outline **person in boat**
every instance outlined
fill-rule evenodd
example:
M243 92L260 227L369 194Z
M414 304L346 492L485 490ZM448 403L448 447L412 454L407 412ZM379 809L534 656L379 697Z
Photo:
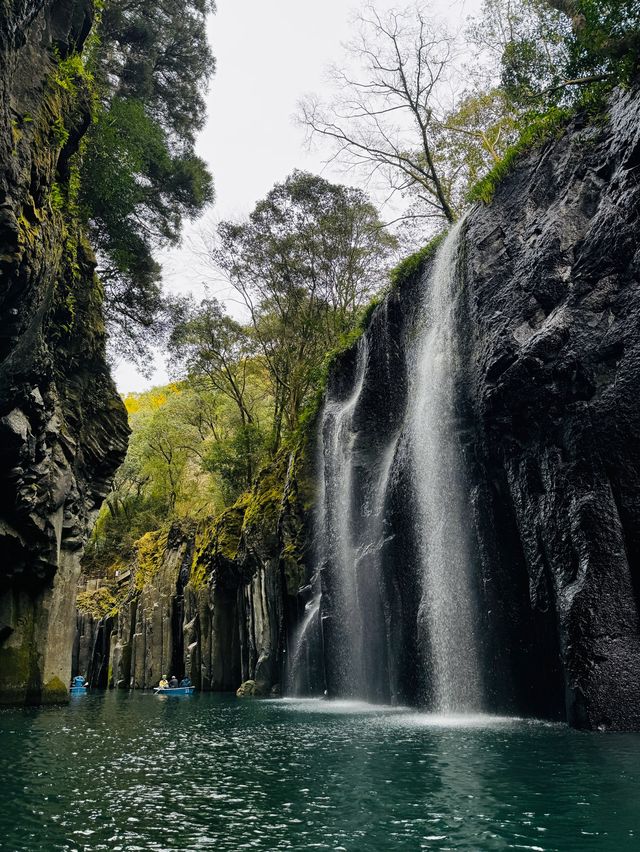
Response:
M73 678L72 683L72 687L85 687L87 684L86 680L82 675L78 675Z
M169 688L169 683L166 676L164 674L159 683L159 688L161 689L165 689Z
M174 675L172 675L169 681L169 687L173 689L178 687L179 683L177 677Z
M180 684L180 688L181 687L187 688L192 686L191 679L187 676L186 676L181 680Z

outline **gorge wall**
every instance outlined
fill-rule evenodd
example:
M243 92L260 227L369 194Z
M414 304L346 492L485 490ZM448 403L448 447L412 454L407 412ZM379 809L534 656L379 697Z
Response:
M91 580L79 598L73 670L84 674L95 687L151 688L165 675L188 676L203 690L234 691L248 681L245 691L263 695L280 692L287 649L287 635L297 617L297 593L304 576L308 537L307 525L310 477L303 443L290 452L283 451L272 466L259 475L253 490L215 520L201 523L175 523L168 531L146 534L137 544L137 556L131 568L104 586Z
M90 122L91 98L77 58L92 26L93 4L87 0L62 0L58 2L15 0L0 5L0 439L0 702L29 703L65 700L71 668L74 609L82 549L95 514L110 486L111 476L123 458L128 436L126 413L110 377L105 357L105 335L102 317L102 291L95 274L95 260L68 206L71 158Z
M564 133L527 154L498 188L491 205L474 207L420 274L408 274L377 312L359 347L345 354L331 378L321 424L320 507L316 513L318 543L312 581L315 591L294 656L307 660L294 674L295 684L325 684L331 694L423 704L437 710L506 712L567 720L576 727L640 728L640 624L638 613L640 572L640 253L638 245L640 202L640 100L637 90L615 95L606 116L592 123L578 116Z

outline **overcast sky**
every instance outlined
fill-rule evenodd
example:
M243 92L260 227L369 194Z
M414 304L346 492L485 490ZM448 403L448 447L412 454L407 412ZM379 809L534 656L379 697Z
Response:
M349 21L356 3L342 0L218 0L218 12L210 21L209 33L218 65L208 95L208 123L199 140L198 152L210 165L216 183L216 202L207 219L213 221L246 215L273 185L297 168L320 172L330 179L345 180L338 171L324 168L323 163L327 150L306 150L303 132L293 121L297 103L307 93L324 93L326 66L341 60L341 44L350 39ZM188 228L181 249L162 257L166 289L175 292L191 291L201 295L204 273L193 252L199 228L206 227L206 223ZM130 364L118 364L115 375L120 392L139 391L169 379L160 365L150 380L145 379ZM479 7L481 0L432 0L431 7L435 14L445 16L455 23ZM378 0L376 7L384 9L406 6L405 0ZM215 295L223 298L228 294L214 287Z

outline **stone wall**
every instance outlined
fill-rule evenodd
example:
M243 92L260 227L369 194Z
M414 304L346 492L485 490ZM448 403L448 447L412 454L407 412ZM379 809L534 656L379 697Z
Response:
M71 668L75 598L81 553L95 515L109 487L112 475L125 454L128 431L125 412L106 365L101 286L95 277L95 260L78 226L64 206L69 177L69 162L90 122L90 99L86 82L72 58L80 52L92 24L93 4L87 0L16 2L0 4L0 552L0 702L33 702L65 700Z

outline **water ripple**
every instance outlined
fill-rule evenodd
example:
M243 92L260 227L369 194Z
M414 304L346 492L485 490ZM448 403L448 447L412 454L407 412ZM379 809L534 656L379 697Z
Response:
M162 702L149 695L92 695L65 708L0 712L0 772L4 782L0 807L0 849L9 851L90 852L201 850L347 850L531 850L535 852L587 852L598 850L637 850L640 825L640 736L588 734L524 720L481 716L449 718L352 702L303 701L245 702L213 696Z

